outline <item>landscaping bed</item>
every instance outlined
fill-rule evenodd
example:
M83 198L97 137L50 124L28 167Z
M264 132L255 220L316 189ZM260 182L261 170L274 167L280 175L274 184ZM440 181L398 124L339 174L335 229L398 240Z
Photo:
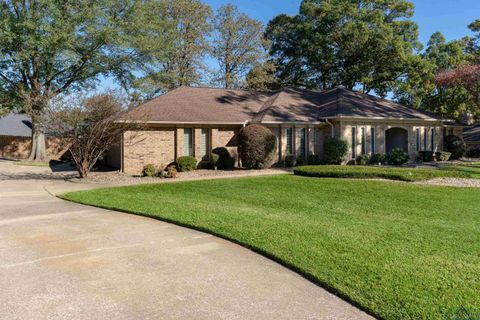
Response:
M426 180L437 178L442 178L446 177L455 178L472 178L472 176L469 172L458 170L440 170L436 168L428 169L391 167L379 166L351 166L329 165L321 165L317 166L301 166L294 169L294 175L313 177L344 178L355 178L362 179L375 178L397 180L410 182Z
M312 179L291 175L277 175L268 177L245 178L144 185L69 193L63 198L86 204L152 217L212 233L234 241L274 259L286 265L380 318L387 319L436 319L451 318L460 310L478 310L480 286L480 216L478 210L479 189L422 186L404 183L388 183L380 181L325 179Z

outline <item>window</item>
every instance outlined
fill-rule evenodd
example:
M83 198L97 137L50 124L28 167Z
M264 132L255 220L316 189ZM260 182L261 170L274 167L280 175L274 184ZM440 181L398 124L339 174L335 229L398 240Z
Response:
M420 151L421 145L421 138L420 134L421 136L420 130L418 127L416 130L416 148L417 152Z
M355 159L356 157L356 127L352 127L352 139L351 143L352 147L352 159Z
M202 160L206 161L209 160L210 156L209 157L210 151L210 145L209 141L210 131L208 128L202 128L201 133L201 148L200 148Z
M373 127L371 127L370 137L371 139L371 153L376 153L375 134L375 128Z
M422 150L426 151L427 150L428 138L428 133L427 128L424 128L424 149Z
M431 128L431 150L432 152L435 151L435 128Z
M292 155L293 153L293 129L291 128L287 128L286 131L286 155Z
M191 128L184 128L184 156L193 156L193 129Z
M361 154L366 154L366 142L365 129L363 126L361 129Z
M300 130L299 128L300 140L300 155L304 157L306 157L306 130L305 128L301 128Z

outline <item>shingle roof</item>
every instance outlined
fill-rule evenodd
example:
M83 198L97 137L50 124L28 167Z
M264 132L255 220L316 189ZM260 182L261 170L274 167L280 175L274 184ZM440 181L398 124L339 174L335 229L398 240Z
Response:
M414 120L441 121L435 115L398 104L388 100L341 88L336 88L322 91L287 88L274 93L261 93L241 90L185 87L181 87L145 103L134 110L130 115L135 116L142 115L150 121L170 122L174 123L191 122L203 123L208 122L235 123L242 123L248 120L264 123L273 122L316 122L326 118L348 117L367 118L388 118Z
M145 117L148 121L171 122L201 122L242 123L253 118L271 94L267 94L240 90L223 89L192 87L183 87L178 88L147 102L132 110L130 115L135 118L140 118Z
M0 135L9 136L30 137L32 133L32 127L31 118L24 114L14 114L12 113L0 118Z
M464 129L463 133L463 137L466 143L467 142L475 142L480 143L480 121L471 126Z

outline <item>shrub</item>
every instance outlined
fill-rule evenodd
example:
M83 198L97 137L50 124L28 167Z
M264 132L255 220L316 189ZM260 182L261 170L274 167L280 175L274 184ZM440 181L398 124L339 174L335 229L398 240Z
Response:
M276 146L276 138L268 128L258 124L251 124L241 129L238 135L238 138L240 154L243 166L248 169L262 169L270 166Z
M365 154L364 155L360 155L356 157L355 161L357 165L367 165L370 161L370 156Z
M216 162L216 167L220 170L233 170L235 166L236 159L231 156L228 150L224 147L218 147L213 150L212 153L218 156L218 160Z
M142 170L142 176L147 177L153 177L157 175L157 168L152 164L148 164L144 166Z
M430 151L419 151L418 154L418 160L424 162L430 162L434 161L434 152Z
M305 157L301 155L299 155L296 159L296 161L295 166L299 166L306 165L307 163Z
M442 151L440 152L436 152L435 155L437 161L448 161L450 159L451 155L451 153L450 152Z
M196 168L197 162L196 158L189 156L182 156L177 159L177 163L179 171L182 172L187 172L192 170Z
M410 159L409 155L404 151L400 149L396 148L387 153L386 158L386 162L391 165L401 165L407 163Z
M220 156L217 154L212 152L211 155L210 159L211 163L211 166L215 169L217 169L219 158L220 160Z
M480 158L480 148L475 148L477 149L471 149L467 151L467 156L473 158Z
M378 167L356 166L323 165L322 165L318 166L302 166L294 168L294 174L302 176L315 177L342 178L357 178L361 179L372 178L379 178L406 181L413 181L426 180L439 177L457 177L464 178L471 177L470 173L448 170L428 169L406 168Z
M319 155L314 154L310 154L308 157L308 165L319 165L321 163L321 159Z
M374 165L382 164L386 162L386 155L384 154L379 153L375 153L371 155L369 162L369 164L376 164Z
M324 142L324 147L325 159L327 164L341 164L345 161L349 146L347 141L337 138L331 137L327 137Z
M451 159L458 159L462 157L464 155L466 147L465 142L461 138L454 135L449 135L444 138L444 150L451 153Z
M287 155L285 158L285 167L294 167L296 165L296 161L295 156L291 155Z
M177 171L176 167L172 165L167 168L167 176L165 177L170 178L176 178L177 176Z

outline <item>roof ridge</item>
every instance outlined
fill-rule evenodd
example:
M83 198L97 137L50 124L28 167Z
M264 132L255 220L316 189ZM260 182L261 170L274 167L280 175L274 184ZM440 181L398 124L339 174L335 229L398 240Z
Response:
M267 112L272 106L274 102L275 102L282 92L284 92L285 89L281 89L276 92L273 93L271 97L268 98L262 106L257 113L257 114L253 119L257 118L259 116L260 123L263 119L265 116Z

